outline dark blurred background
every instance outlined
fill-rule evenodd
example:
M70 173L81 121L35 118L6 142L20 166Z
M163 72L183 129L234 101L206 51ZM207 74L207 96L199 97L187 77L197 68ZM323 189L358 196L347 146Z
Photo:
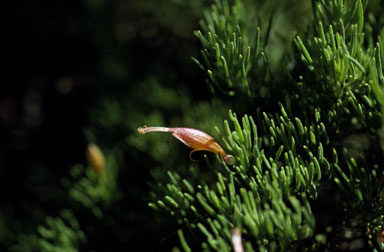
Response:
M164 1L94 0L70 1L23 0L19 1L6 1L1 7L2 25L1 73L0 110L0 192L1 196L0 219L1 249L5 251L21 241L17 235L34 233L38 225L42 225L45 216L57 216L60 209L69 206L68 189L61 185L62 178L68 176L70 167L77 163L86 164L85 151L87 143L94 140L103 150L120 149L124 156L119 168L118 183L122 196L106 214L112 220L107 225L103 219L96 221L87 218L81 211L75 216L84 227L88 242L84 250L107 251L131 250L149 251L158 250L160 240L171 232L158 225L146 203L150 189L147 182L151 180L149 167L160 164L169 152L161 153L156 162L140 160L145 157L145 146L139 152L131 141L142 141L135 136L137 127L151 123L175 124L183 121L182 109L204 100L209 96L203 77L189 58L198 54L198 42L193 36L192 31L198 28L198 19L202 16L203 1ZM189 98L180 105L180 101L184 96Z

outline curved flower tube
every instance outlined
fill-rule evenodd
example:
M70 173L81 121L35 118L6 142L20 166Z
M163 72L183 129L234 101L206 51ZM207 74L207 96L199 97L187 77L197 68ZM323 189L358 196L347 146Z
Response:
M143 134L151 132L170 132L175 137L182 142L187 146L193 149L190 153L189 156L191 160L197 162L197 160L192 159L192 154L196 151L208 151L212 152L216 154L220 154L224 160L228 165L232 165L235 163L235 159L232 155L226 154L219 144L209 135L202 131L196 129L190 128L174 127L176 128L160 127L151 127L143 126L142 128L138 128L138 133Z

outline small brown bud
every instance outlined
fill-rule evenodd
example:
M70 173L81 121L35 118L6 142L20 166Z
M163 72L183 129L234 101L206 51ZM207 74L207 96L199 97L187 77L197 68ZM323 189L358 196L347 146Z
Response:
M87 147L86 154L88 161L90 165L97 174L100 175L103 173L105 166L105 159L104 155L100 149L96 144L90 143Z

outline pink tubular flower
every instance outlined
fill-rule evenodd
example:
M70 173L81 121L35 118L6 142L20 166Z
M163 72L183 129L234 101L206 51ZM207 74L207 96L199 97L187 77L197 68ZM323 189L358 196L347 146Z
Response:
M220 154L226 163L230 165L233 165L235 161L234 156L226 154L219 144L210 136L204 132L196 129L190 128L185 128L177 127L173 128L163 127L149 127L145 126L138 129L138 133L143 134L150 132L170 132L175 137L189 147L194 149L189 154L191 160L196 161L191 156L193 152L198 151L208 151L212 152L216 154Z

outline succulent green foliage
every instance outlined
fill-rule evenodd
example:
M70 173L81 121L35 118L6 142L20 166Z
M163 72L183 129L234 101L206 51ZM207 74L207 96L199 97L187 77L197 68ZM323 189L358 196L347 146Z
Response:
M383 90L384 80L384 76L383 72L384 68L383 63L384 65L384 29L382 29L381 35L380 35L374 51L373 64L369 65L373 68L369 70L371 70L372 76L372 80L371 82L372 88L379 102L383 107L384 105L384 95Z
M374 211L369 215L370 219L367 225L366 224L366 228L368 239L368 243L371 247L374 252L380 251L384 251L384 243L383 239L384 235L384 227L383 225L384 221L384 217L383 213L384 209L383 205L384 205L382 198L380 201L372 205Z
M185 224L195 232L200 232L204 234L207 240L201 246L207 250L222 251L231 251L231 229L235 227L242 227L243 237L249 251L268 249L272 251L290 248L300 245L299 241L309 237L314 234L315 224L308 198L316 199L317 194L316 187L322 179L322 174L330 175L331 163L324 155L322 147L328 144L327 134L324 127L321 123L308 126L304 125L299 118L290 119L284 107L281 105L281 113L273 115L264 114L259 119L261 128L259 133L253 117L245 115L240 123L235 113L228 113L234 129L230 127L228 121L224 122L225 135L223 139L224 145L236 158L237 163L229 168L222 159L221 163L226 172L217 172L217 182L209 182L199 181L194 183L174 172L168 172L169 183L165 185L159 185L157 192L161 192L160 199L149 204L152 208L164 210L177 218L179 224ZM183 247L188 248L185 239L179 232Z
M202 61L192 58L199 66L202 70L208 74L209 79L207 81L212 91L215 90L230 96L237 94L244 95L251 97L258 95L257 91L260 91L260 85L266 77L256 79L256 76L262 76L255 73L265 73L268 69L267 59L265 54L262 50L261 32L260 27L254 27L254 19L250 9L246 9L242 1L236 0L231 7L227 1L216 0L212 7L204 13L204 19L200 21L201 30L195 32L203 47L201 51L202 57ZM255 82L261 82L256 86ZM248 25L252 24L252 28Z
M339 230L364 230L364 234L372 248L378 251L383 249L382 233L384 222L383 211L383 155L376 152L384 107L383 46L384 33L382 29L377 43L372 43L372 38L366 38L371 26L365 22L366 1L313 1L314 27L305 35L296 36L292 43L297 49L291 75L294 82L294 88L286 87L283 91L287 96L284 105L279 102L279 111L268 113L257 110L238 118L235 112L229 111L229 121L225 120L223 132L216 129L222 140L222 147L237 160L233 166L229 166L218 156L218 160L223 169L210 165L211 169L216 169L217 180L191 179L169 170L169 184L159 184L150 207L175 215L178 224L186 226L200 240L203 251L233 251L232 230L239 228L242 234L242 241L245 251L283 251L304 248L320 249L325 247L339 248L340 242L329 234L337 235ZM261 29L255 26L251 28L245 24L248 11L240 1L234 1L233 7L226 1L217 1L205 14L205 18L201 23L202 31L195 32L203 46L203 62L195 61L208 74L212 88L228 95L240 95L236 97L257 97L257 87L253 85L256 79L262 80L269 74L256 72L257 64L268 65L264 57ZM312 205L324 188L332 188L344 215L339 223L319 223L326 229L316 233L316 215L312 213ZM182 249L190 252L192 240L183 227L177 231ZM355 148L346 144L352 138L360 139ZM363 247L361 240L349 246L350 249Z
M353 123L357 129L362 126L373 132L378 128L377 120L380 114L370 83L370 64L372 60L373 48L364 48L365 39L364 26L364 8L366 1L357 1L316 1L314 5L315 21L314 34L305 41L298 35L294 41L300 53L300 60L306 65L309 72L299 76L299 82L298 89L301 105L310 111L318 107L319 103L327 105L320 110L322 118L326 119L327 128L338 134L348 134L350 121L339 121L343 118L349 117L358 119L358 123Z
M382 168L382 157L378 155L376 146L380 135L380 120L382 123L383 101L382 89L383 81L382 29L375 47L373 42L371 25L365 22L364 10L367 6L367 1L319 1L313 2L314 8L315 23L312 35L307 36L305 40L298 36L294 40L300 56L300 60L306 67L308 71L299 76L299 84L296 89L299 106L310 112L317 108L328 130L328 134L332 140L332 145L339 150L338 141L346 142L346 138L357 137L362 140L365 135L369 142L365 147L362 141L356 145L359 154L353 154L354 150L349 146L344 146L341 158L334 152L334 159L339 161L333 165L331 177L339 189L343 205L348 216L354 216L357 227L364 228L375 220L375 227L381 232L383 223L382 214L383 187L382 180L384 174ZM369 241L373 248L382 250L383 242L375 232L371 233Z
M227 121L224 122L226 136L224 140L226 148L230 150L238 160L238 165L233 166L245 183L259 191L263 191L266 184L276 183L284 194L288 195L292 193L306 192L312 197L316 198L316 184L321 180L322 174L329 174L331 167L330 162L324 156L323 146L327 145L328 141L327 133L322 123L308 126L304 125L299 118L290 119L284 107L280 104L281 112L274 115L263 113L262 118L259 115L259 125L261 125L259 132L253 118L246 115L242 118L242 128L235 114L230 112L230 118L235 127L234 131L231 130Z
M377 173L383 173L382 166L375 164L374 169L367 174L363 174L362 177L373 182L373 186L368 189L379 191L378 196L370 199L372 210L368 215L369 216L366 221L368 222L367 227L368 242L374 251L384 251L384 214L383 216L384 208L384 192L382 182L382 180L377 180ZM371 79L370 83L373 91L380 106L382 114L384 113L384 78L383 74L384 70L383 64L384 60L384 29L381 29L381 33L374 49L374 56L370 67ZM382 125L379 133L381 146L381 150L384 150L384 119L382 116ZM376 196L373 193L371 195Z
M384 29L382 29L377 43L375 48L375 52L372 63L370 65L371 79L370 83L373 91L380 105L381 111L383 115L384 112L384 73L383 75L384 69L384 65L383 67L384 59ZM381 138L381 147L384 151L384 118L382 118L382 125L381 129L379 133Z
M365 208L366 205L373 204L378 204L379 196L382 190L382 182L376 178L384 176L384 170L380 168L378 164L368 164L366 159L364 160L365 155L362 154L357 160L349 155L346 149L344 149L344 158L346 161L347 171L343 171L339 165L335 164L334 168L335 175L334 181L339 186L345 200L343 201L348 211L357 213Z
M180 223L185 223L193 232L202 233L205 237L206 242L201 245L203 249L217 251L231 251L231 234L230 230L236 226L242 226L243 234L250 252L253 245L260 249L267 247L273 250L277 248L286 248L290 246L290 242L308 238L313 232L315 222L309 204L305 198L302 202L294 196L284 197L280 194L278 189L271 185L267 186L269 200L262 200L261 196L256 194L252 191L241 187L235 180L234 176L225 179L222 174L218 173L218 181L215 189L211 189L207 186L198 185L195 190L185 179L179 179L175 189L168 185L169 195L164 196L164 200L160 200L155 203L150 203L151 207L164 210L179 217ZM188 252L189 245L180 229L178 232L183 249ZM169 176L178 177L176 172Z
M36 233L32 234L20 234L18 237L18 244L11 248L12 251L19 252L37 252L41 251L54 252L74 252L79 251L81 245L85 243L86 239L85 235L81 229L79 224L72 211L66 209L61 212L60 216L55 218L50 216L46 217L44 225L39 225L36 230Z
M119 196L119 192L117 187L118 163L117 163L120 158L121 154L115 151L106 156L106 166L105 166L102 174L98 174L90 167L85 167L80 164L73 166L70 171L73 181L64 180L64 185L69 187L69 196L76 202L82 205L87 209L91 210L94 215L100 219L103 215L103 209L107 209Z
M337 0L326 1L324 0L318 1L313 1L314 8L316 9L314 13L316 20L326 20L325 26L331 25L336 26L340 25L339 21L343 23L348 25L354 23L359 23L359 30L361 34L363 27L363 12L369 2L365 0L356 1L342 0L343 1Z

